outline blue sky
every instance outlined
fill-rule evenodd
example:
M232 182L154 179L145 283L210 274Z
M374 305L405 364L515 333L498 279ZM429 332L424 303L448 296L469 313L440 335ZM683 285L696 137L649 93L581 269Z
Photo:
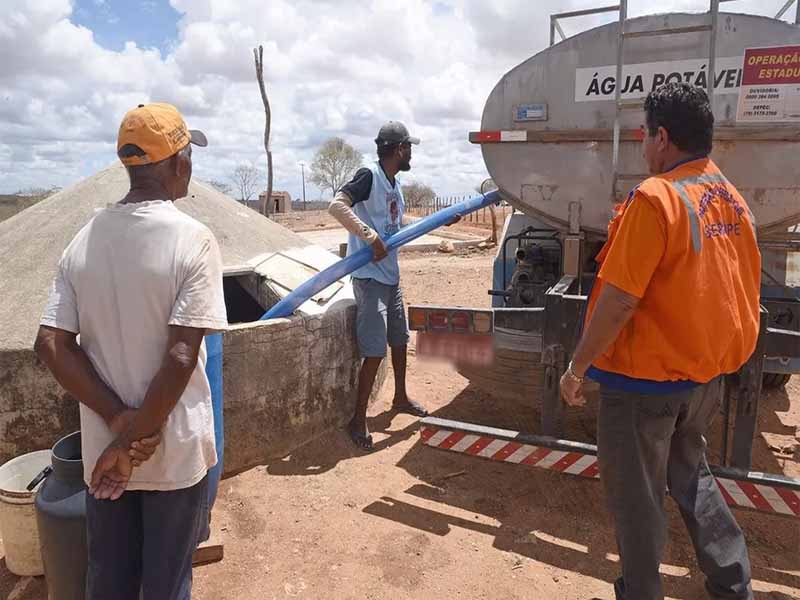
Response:
M174 47L178 36L178 23L181 16L166 0L75 0L71 21L75 24L85 27L93 32L95 40L99 45L109 50L121 51L127 41L134 41L141 48L158 48L164 56Z

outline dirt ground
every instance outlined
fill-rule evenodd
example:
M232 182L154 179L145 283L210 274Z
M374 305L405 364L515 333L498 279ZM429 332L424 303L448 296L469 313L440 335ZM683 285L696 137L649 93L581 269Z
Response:
M225 544L225 561L195 569L195 597L204 600L226 598L251 599L313 598L358 599L577 599L613 598L611 583L617 575L618 564L612 528L604 510L600 484L525 467L495 463L420 446L415 418L386 412L393 393L391 378L371 411L370 423L379 451L366 455L355 452L342 432L333 432L279 461L223 482L213 521L219 537ZM414 254L401 259L406 300L410 303L489 305L490 253L452 256ZM781 518L736 512L748 538L758 599L800 598L800 523ZM409 362L408 391L437 415L502 426L525 406L503 407L490 396L476 391L448 365L425 363L412 355ZM786 393L765 398L764 425L779 456L761 439L757 442L756 467L779 472L791 460L800 462L800 402L790 409ZM670 508L670 540L663 569L667 594L673 599L705 598L690 543L676 511ZM800 397L800 382L794 380L789 393ZM583 427L591 436L591 407Z
M416 418L387 412L394 389L390 375L368 421L379 451L367 455L357 452L342 432L332 432L283 459L223 481L213 518L214 536L226 546L224 561L196 568L194 598L202 600L322 599L503 599L566 600L613 599L612 583L619 569L612 527L604 509L600 483L521 466L493 462L420 446ZM535 422L534 410L522 401L513 407L473 388L449 366L420 360L413 354L413 339L408 378L409 394L426 405L434 415L510 428L520 421ZM460 255L411 254L400 258L407 303L489 305L491 253ZM756 596L758 600L800 598L800 521L736 511L749 543ZM800 475L800 381L796 377L785 390L763 398L761 431L754 450L754 469ZM669 541L662 569L668 597L688 600L706 598L692 549L676 509L670 504ZM584 438L593 439L595 407L589 406L584 413L569 415ZM43 584L35 579L13 600L44 600Z

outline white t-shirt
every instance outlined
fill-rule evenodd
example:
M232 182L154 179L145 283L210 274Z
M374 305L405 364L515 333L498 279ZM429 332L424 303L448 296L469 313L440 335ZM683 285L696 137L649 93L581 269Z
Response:
M227 328L222 279L222 262L217 242L208 228L185 214L168 201L151 201L138 203L110 205L96 213L65 250L40 324L80 334L79 343L103 381L131 408L140 407L151 382L159 368L168 342L168 324L215 330ZM170 490L186 488L198 483L217 462L210 388L205 372L206 350L203 342L196 367L185 390L165 424L161 443L151 458L133 471L127 490ZM84 474L88 484L97 459L115 437L99 414L80 404Z

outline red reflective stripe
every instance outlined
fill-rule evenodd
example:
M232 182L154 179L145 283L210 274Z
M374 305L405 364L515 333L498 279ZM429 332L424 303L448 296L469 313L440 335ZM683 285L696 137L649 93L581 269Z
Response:
M730 506L738 506L738 505L722 484L717 479L717 484L720 491L726 503Z
M456 444L462 439L464 438L466 434L462 432L454 432L438 445L438 448L449 449Z
M741 481L736 481L736 484L740 487L748 498L758 510L773 512L776 512L770 504L762 495L752 483Z
M420 431L420 435L424 443L426 442L439 430L433 427L423 426Z
M552 465L551 469L558 471L564 471L585 455L576 453L569 453L563 457L553 465Z
M800 493L778 487L773 487L774 490L794 513L795 515L800 516Z
M499 142L501 138L501 131L478 131L477 134L477 142Z
M582 476L594 478L598 476L599 472L599 466L598 462L595 462L592 464L583 471L578 474Z
M502 448L491 457L494 460L504 460L523 446L521 444L514 442L510 442Z
M491 438L485 437L481 437L474 443L470 447L465 450L465 453L475 455L479 453L494 440Z
M534 466L539 462L549 455L552 451L546 448L539 447L530 455L522 461L522 465L523 464Z

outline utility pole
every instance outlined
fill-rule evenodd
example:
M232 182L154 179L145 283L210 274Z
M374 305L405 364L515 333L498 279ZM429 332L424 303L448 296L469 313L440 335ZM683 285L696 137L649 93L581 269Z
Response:
M304 171L305 163L301 160L299 163L301 167L302 179L303 204L303 210L305 213L306 209L306 199L305 186Z

